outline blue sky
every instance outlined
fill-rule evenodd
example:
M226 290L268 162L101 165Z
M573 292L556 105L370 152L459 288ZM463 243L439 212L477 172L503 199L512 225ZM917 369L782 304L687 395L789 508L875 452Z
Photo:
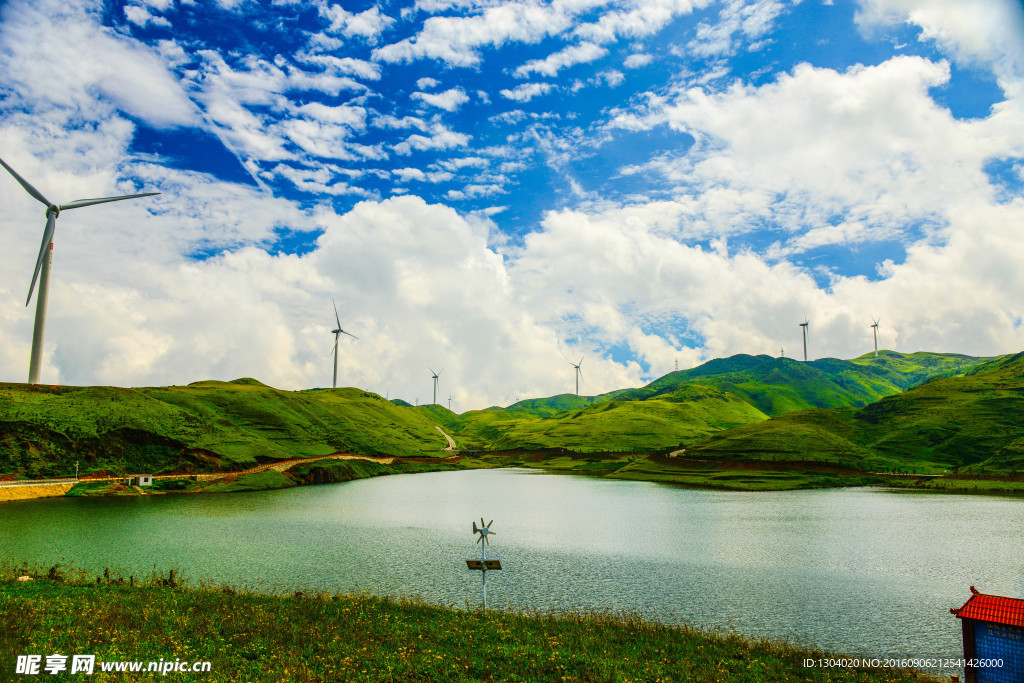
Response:
M43 381L76 384L152 385L249 376L289 389L330 385L333 296L346 327L361 338L343 340L338 382L413 401L430 398L430 367L446 366L440 389L459 411L573 389L572 361L581 357L587 394L635 385L711 358L740 352L797 355L803 317L810 319L810 356L854 357L871 349L871 319L880 317L883 348L994 354L1021 350L1024 283L1015 259L1024 241L1024 11L1015 0L596 0L508 1L434 0L370 3L145 0L65 3L7 0L0 16L0 156L54 200L158 190L161 197L68 212L58 222ZM0 180L0 241L12 264L0 274L0 380L24 381L33 309L22 306L43 224L40 207L9 178Z

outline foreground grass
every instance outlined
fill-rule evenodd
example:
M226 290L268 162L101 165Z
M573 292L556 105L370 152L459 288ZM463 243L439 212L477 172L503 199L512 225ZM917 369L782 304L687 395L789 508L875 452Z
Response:
M210 674L133 674L130 680L294 681L789 681L938 681L919 672L898 670L804 669L802 659L830 656L784 644L660 625L631 616L591 615L549 615L453 610L410 600L395 601L362 595L268 596L224 589L168 587L159 578L144 586L113 580L68 580L56 569L26 583L14 580L15 571L6 568L0 576L0 680L12 679L16 654L95 654L98 661L179 659L212 662ZM90 680L121 680L98 671Z

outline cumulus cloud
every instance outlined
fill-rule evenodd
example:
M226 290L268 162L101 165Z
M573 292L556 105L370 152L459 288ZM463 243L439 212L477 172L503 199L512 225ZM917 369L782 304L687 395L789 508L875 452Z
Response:
M125 18L132 23L140 27L144 27L150 24L156 26L167 27L171 26L170 22L165 18L150 12L147 8L136 5L127 5L124 9Z
M535 43L548 36L560 34L571 26L574 12L579 10L569 2L555 2L547 6L531 2L508 2L486 8L478 14L464 17L429 17L415 36L374 50L374 59L386 62L405 62L428 58L440 60L452 66L466 67L475 65L480 61L479 48L498 45L511 41L529 43Z
M510 89L501 89L500 94L506 98L518 102L527 102L538 96L543 95L551 91L554 86L548 83L525 83Z
M444 150L458 148L468 144L470 137L465 134L459 133L451 130L441 124L435 124L429 128L430 136L415 134L411 135L403 141L393 146L394 151L401 155L408 155L414 151L437 150Z
M652 55L645 53L635 53L628 56L623 63L624 67L631 69L640 68L650 63L653 59Z
M462 88L453 88L440 93L434 93L416 92L411 95L412 98L417 99L429 105L443 109L450 112L459 109L461 105L469 101L469 97Z
M860 0L856 20L865 30L870 31L895 23L913 24L921 28L923 39L934 41L951 56L969 63L979 63L992 66L1005 88L1012 89L1016 96L1021 96L1024 79L1024 45L1021 40L1024 30L1024 7L1016 0Z
M715 224L743 230L769 219L781 230L798 233L823 226L835 215L845 216L843 232L852 242L859 233L899 239L911 225L935 222L944 223L951 196L985 202L992 192L982 166L990 158L1021 153L1021 110L1013 105L980 122L960 122L930 98L927 90L949 79L948 65L913 57L898 57L874 67L854 67L843 73L802 65L768 85L757 87L737 85L717 94L698 88L685 89L671 102L656 101L643 115L625 125L642 129L662 123L696 137L695 147L682 157L660 158L626 171L659 173L682 188L701 192L696 204L705 204L717 194L726 193L733 221L714 214L700 216Z
M360 13L349 12L339 5L333 4L329 5L325 3L320 6L321 13L331 22L327 31L349 37L361 37L371 44L376 43L381 34L394 23L394 19L380 12L380 8L373 7Z
M595 61L609 53L606 48L590 43L585 42L578 45L569 46L558 52L554 53L543 59L533 60L522 65L515 70L514 75L518 78L525 78L534 73L553 77L562 69L577 64Z

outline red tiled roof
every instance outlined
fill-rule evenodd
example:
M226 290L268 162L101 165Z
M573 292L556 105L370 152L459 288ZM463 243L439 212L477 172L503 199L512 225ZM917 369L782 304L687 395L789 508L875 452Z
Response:
M991 595L980 593L972 585L971 589L973 594L961 608L949 610L959 618L965 618L1024 628L1024 599Z

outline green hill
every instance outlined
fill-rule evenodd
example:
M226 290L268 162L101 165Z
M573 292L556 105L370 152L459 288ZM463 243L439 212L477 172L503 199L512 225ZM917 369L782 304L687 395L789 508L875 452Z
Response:
M764 422L721 432L686 449L685 458L726 461L792 462L815 462L875 471L931 472L956 471L961 473L1015 476L1024 473L1024 353L983 364L960 376L936 379L858 409L813 410L790 413Z
M708 458L719 452L789 460L806 451L829 463L877 462L880 467L911 447L935 464L954 462L936 447L947 428L937 424L919 433L870 431L870 417L901 403L865 408L877 400L934 377L964 373L969 378L983 359L947 354L884 352L851 360L826 359L805 363L766 356L737 355L664 376L644 387L590 397L567 394L524 400L510 406L456 414L441 405L412 406L353 388L280 391L248 377L229 382L205 381L182 386L129 389L108 387L58 387L0 384L0 475L54 476L70 474L78 460L82 470L181 472L243 469L275 459L321 456L341 451L406 456L438 455L447 442L435 427L441 425L462 449L493 450L569 448L576 451L663 452L698 444ZM830 413L821 425L808 418L785 416L811 408L864 408L852 425ZM1006 469L1021 459L1024 443L1000 443L999 459L987 465ZM987 393L978 399L997 413L1004 408ZM1002 433L993 428L978 436L987 444ZM1016 364L999 360L989 367L1011 372ZM982 466L980 457L956 463ZM707 438L730 429L716 441Z
M106 387L59 387L0 384L0 474L18 472L22 474L56 476L74 472L74 461L80 461L82 471L201 471L215 469L241 470L269 460L326 455L339 451L365 454L436 455L447 443L435 428L434 416L421 410L399 407L375 394L351 388L290 392L274 389L251 379L234 382L201 381L187 386L129 389Z
M620 390L593 397L564 394L547 398L523 400L509 407L466 412L450 424L461 447L501 449L533 449L561 447L583 450L663 450L691 443L724 429L760 422L772 416L813 408L861 407L931 378L963 372L988 360L953 354L924 353L904 354L886 351L850 360L822 359L805 363L786 358L740 355L713 360L691 369L673 372L641 388Z

